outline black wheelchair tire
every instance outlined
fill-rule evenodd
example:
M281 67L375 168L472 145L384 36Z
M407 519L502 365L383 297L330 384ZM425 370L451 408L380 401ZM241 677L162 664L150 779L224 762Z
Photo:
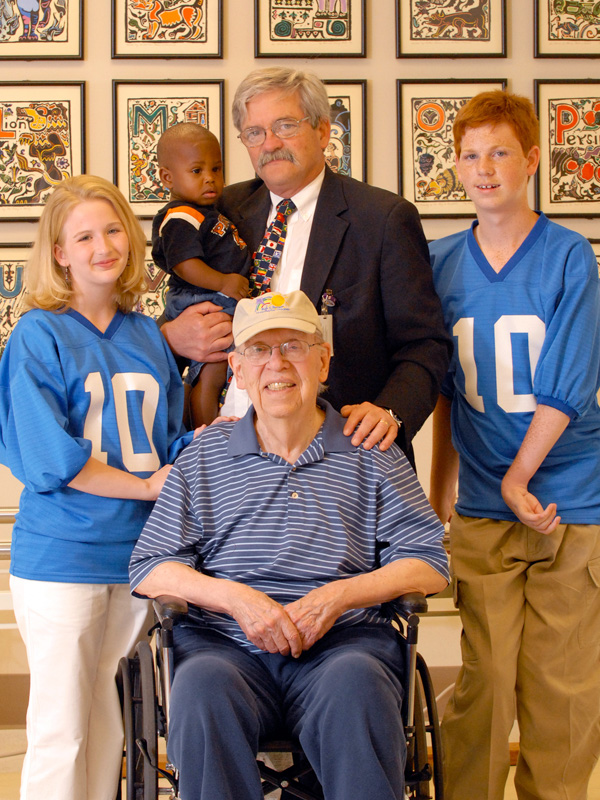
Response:
M146 751L149 759L142 757L143 773L143 800L158 800L158 735L155 674L153 653L147 641L141 641L136 647L136 658L139 665L139 686L136 694L141 704L141 727L136 738L145 740ZM139 747L135 747L139 752Z

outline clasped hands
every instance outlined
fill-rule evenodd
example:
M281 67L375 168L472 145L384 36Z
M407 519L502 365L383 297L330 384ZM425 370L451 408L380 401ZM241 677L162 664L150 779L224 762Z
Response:
M311 590L303 597L285 606L278 603L264 593L243 584L236 584L236 597L232 605L231 614L238 623L249 641L263 651L298 657L307 650L331 628L343 610L339 603L339 592L336 587L337 581Z

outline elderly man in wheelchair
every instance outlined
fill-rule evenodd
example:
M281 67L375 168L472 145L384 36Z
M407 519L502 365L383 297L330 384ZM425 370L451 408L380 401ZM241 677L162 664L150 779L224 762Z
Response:
M263 795L256 759L260 742L284 727L301 746L319 780L325 800L399 800L404 797L405 736L400 711L403 695L403 650L381 605L407 592L435 593L447 586L447 559L441 543L443 531L404 455L395 444L386 450L353 446L343 430L345 420L317 394L327 376L331 349L323 339L318 313L304 293L268 294L239 302L233 321L235 349L228 357L238 385L247 390L254 405L242 420L221 422L206 429L178 458L132 556L131 573L132 590L143 596L177 595L189 603L189 612L174 629L175 672L171 694L168 756L178 770L181 800L259 800Z

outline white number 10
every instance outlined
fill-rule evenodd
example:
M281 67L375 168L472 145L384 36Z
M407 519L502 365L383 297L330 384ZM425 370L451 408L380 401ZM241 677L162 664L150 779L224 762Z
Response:
M122 454L122 461L127 470L131 472L157 471L160 467L160 461L152 437L152 432L158 404L159 386L155 378L147 373L116 373L112 379L112 386L117 424ZM105 398L105 392L101 374L97 371L89 374L85 382L85 389L91 396L84 429L84 437L92 442L92 456L103 463L107 464L107 453L102 450L102 411ZM150 447L150 452L135 453L133 446L127 404L127 395L128 391L143 392L142 409L142 422Z
M535 397L532 393L516 394L514 390L514 377L513 352L511 334L516 333L528 334L528 344L529 364L532 381L545 336L545 323L536 315L503 315L494 325L495 364L497 399L498 405L508 413L535 411L537 405ZM465 396L471 406L482 413L485 409L483 397L478 394L477 377L477 368L474 352L474 318L462 318L453 326L453 333L458 339L458 358L465 377Z

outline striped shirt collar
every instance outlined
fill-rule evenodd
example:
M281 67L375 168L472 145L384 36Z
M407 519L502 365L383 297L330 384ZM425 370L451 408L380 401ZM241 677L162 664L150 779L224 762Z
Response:
M322 460L325 453L338 452L347 452L355 449L351 442L350 437L343 435L343 428L346 420L324 399L318 398L317 403L326 413L325 419L315 438L300 458L300 462L310 462ZM260 455L262 451L257 440L254 424L254 409L252 404L247 413L232 428L227 450L229 457L242 456L252 454Z

